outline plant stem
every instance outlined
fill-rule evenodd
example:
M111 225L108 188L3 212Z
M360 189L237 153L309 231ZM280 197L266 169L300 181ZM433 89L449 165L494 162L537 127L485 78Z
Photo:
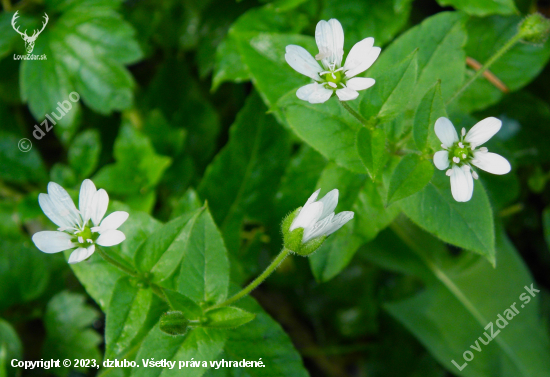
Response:
M448 100L447 105L448 105L454 100L459 97L462 92L472 83L478 78L495 62L522 38L519 32L513 37L503 46L479 69L475 73L452 97Z
M133 277L137 277L138 278L140 277L138 273L130 268L126 266L125 266L111 257L106 253L99 247L96 248L96 249L103 259L107 262L116 267L123 272Z
M264 281L274 271L291 252L292 251L284 247L281 251L277 256L271 263L264 271L264 272L255 279L243 289L239 292L230 298L223 302L219 304L213 306L208 310L212 309L226 306L235 302L247 295L254 289Z
M372 124L372 123L367 120L352 108L344 101L339 101L340 103L343 107L345 109L355 118L364 126L372 131L374 128Z

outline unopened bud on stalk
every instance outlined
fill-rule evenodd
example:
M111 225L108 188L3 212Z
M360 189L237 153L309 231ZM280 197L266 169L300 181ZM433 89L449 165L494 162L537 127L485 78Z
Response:
M534 13L527 16L519 25L519 33L521 37L522 41L529 43L538 44L544 43L547 39L550 32L550 20L545 17L539 13Z
M182 312L178 311L169 311L161 316L159 323L159 327L161 331L170 335L179 336L185 335L187 333L189 325L189 320L184 316Z

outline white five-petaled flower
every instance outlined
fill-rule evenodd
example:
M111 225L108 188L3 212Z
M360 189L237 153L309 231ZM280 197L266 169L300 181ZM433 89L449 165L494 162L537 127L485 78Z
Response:
M500 130L502 123L498 118L490 117L476 123L467 134L465 128L462 129L460 140L451 120L441 116L435 123L435 132L442 143L443 150L435 153L433 160L436 167L441 170L450 169L445 173L450 176L452 196L457 202L465 202L471 199L473 192L473 180L478 178L477 173L472 169L472 165L493 174L502 175L511 171L511 165L505 158L497 154L488 152L486 147L477 148L486 142Z
M364 39L353 46L343 66L342 66L344 39L344 33L340 22L334 18L327 21L322 20L316 25L315 37L319 52L314 59L309 52L302 47L295 45L287 45L285 59L292 68L298 72L315 80L317 82L300 87L296 93L298 98L313 103L322 103L328 100L335 91L341 101L353 100L360 94L356 91L367 89L375 84L375 80L371 78L355 77L369 68L377 59L381 51L380 47L374 47L374 38L370 37ZM320 66L316 60L322 61Z
M70 249L76 248L69 257L69 263L78 263L90 257L95 252L95 244L102 246L114 246L125 240L125 234L117 229L127 220L129 213L122 211L116 211L103 219L107 210L109 198L107 193L104 189L97 190L95 186L91 180L87 179L82 182L79 198L79 210L77 210L71 198L65 189L53 181L48 184L48 194L40 193L39 198L39 204L46 216L59 227L57 231L43 231L35 233L32 238L37 248L46 253L54 253Z
M339 190L335 189L326 194L323 198L316 202L320 189L313 193L291 223L289 230L291 232L299 227L304 229L302 240L302 244L321 236L327 236L335 232L354 217L354 212L350 211L343 211L336 215L333 210L337 207Z

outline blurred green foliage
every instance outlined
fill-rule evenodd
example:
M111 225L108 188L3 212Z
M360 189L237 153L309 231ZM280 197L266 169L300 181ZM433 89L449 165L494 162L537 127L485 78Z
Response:
M550 90L550 41L536 45L520 42L505 52L484 75L454 97L472 75L514 36L523 17L537 10L549 17L549 7L532 0L343 0L164 0L3 0L0 24L0 377L28 375L199 376L546 376L550 368L550 252ZM261 271L281 248L280 221L304 203L314 190L341 190L337 211L354 210L356 218L332 236L308 259L296 256L286 259L274 275L235 308L208 314L211 326L189 330L185 337L169 337L159 329L158 318L170 308L143 279L127 276L95 254L87 261L69 266L65 261L70 253L42 254L30 241L34 232L55 229L40 209L37 198L51 180L63 185L75 200L81 183L87 177L110 194L110 211L125 210L131 215L121 228L127 240L109 249L109 255L165 289L167 300L192 320L201 319L205 305L220 303ZM366 75L377 83L348 104L373 126L365 128L333 98L321 105L298 100L295 89L311 81L293 70L285 61L285 46L296 43L316 55L314 32L319 19L338 18L345 30L345 53L360 39L372 36L383 53ZM434 121L447 115L459 130L491 115L503 120L503 129L486 145L512 162L512 172L505 176L480 175L471 202L458 203L452 199L448 178L428 160L440 144L433 131ZM26 370L11 367L11 360L39 360L43 358L154 360L262 360L266 368L190 368L184 371L155 368L62 368ZM481 353L470 348L496 318L531 284L542 290ZM40 28L45 12L50 18L32 53L47 56L46 60L16 60L13 56L25 54L25 43L10 26L15 10L22 30ZM59 108L72 91L81 96L61 118ZM476 357L461 371L450 360L462 365L467 350ZM43 124L47 115L57 121L50 132ZM26 152L21 138L29 139L33 146ZM44 135L38 139L32 134L39 127Z

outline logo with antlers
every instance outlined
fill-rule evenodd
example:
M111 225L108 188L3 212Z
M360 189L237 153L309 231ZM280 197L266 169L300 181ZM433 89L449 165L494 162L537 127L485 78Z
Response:
M43 16L45 20L40 31L36 30L35 29L31 37L26 34L27 29L25 32L20 32L18 27L16 27L16 20L19 16L17 10L12 18L11 24L13 28L17 33L21 35L25 43L26 50L28 54L32 53L37 38L44 29L47 24L49 19L47 13Z

